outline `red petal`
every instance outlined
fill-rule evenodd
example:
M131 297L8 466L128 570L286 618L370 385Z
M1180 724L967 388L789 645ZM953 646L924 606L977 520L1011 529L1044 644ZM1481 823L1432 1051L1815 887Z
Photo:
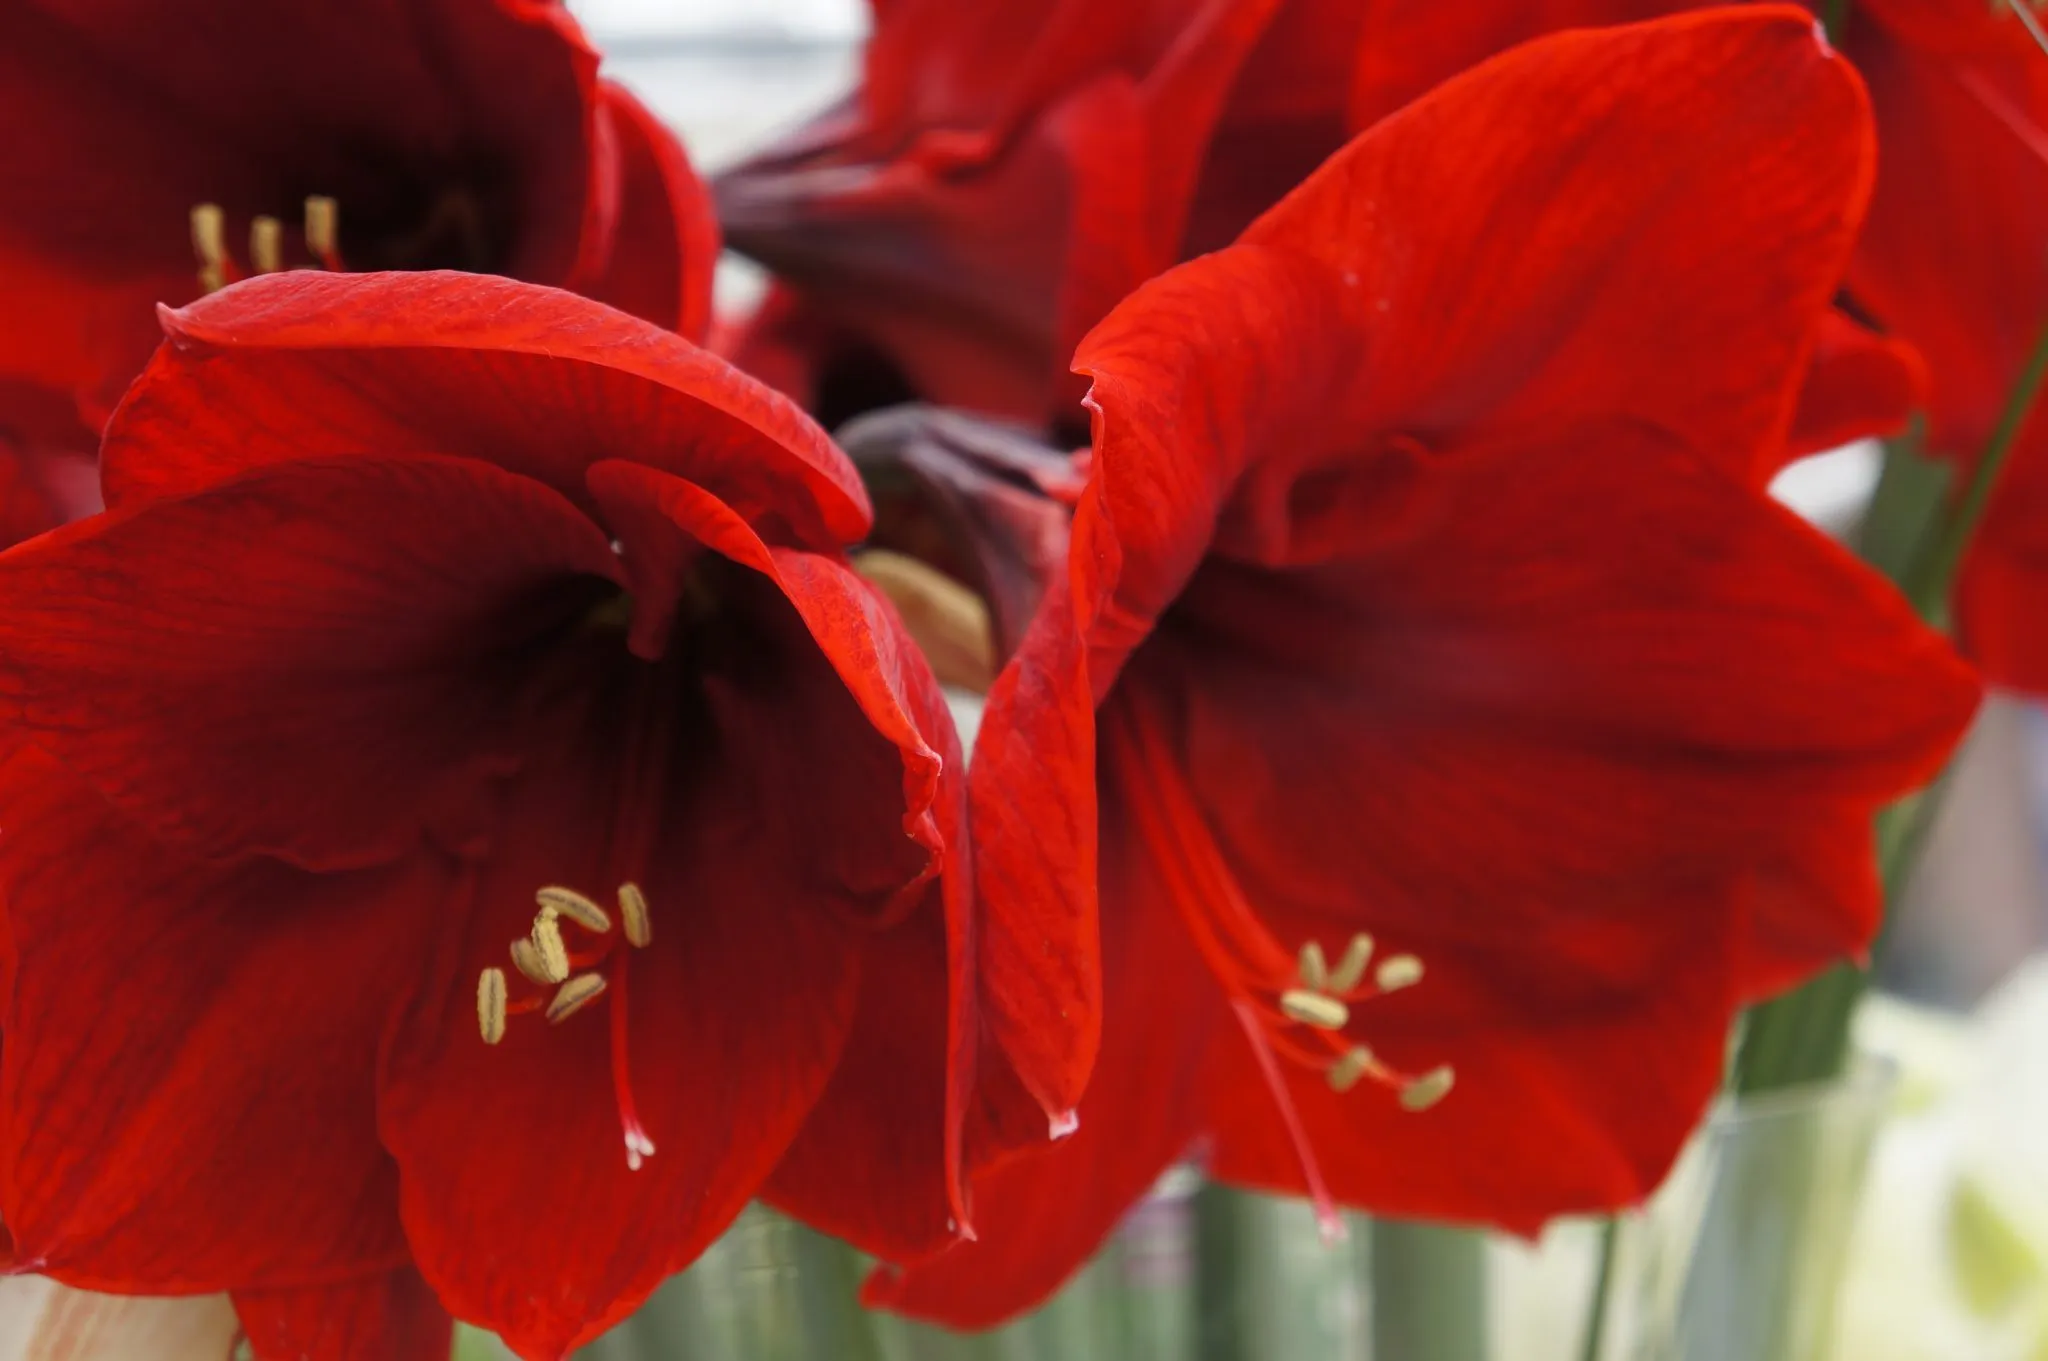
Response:
M1563 29L1626 24L1703 7L1695 0L1463 0L1454 11L1428 0L1366 0L1360 28L1369 39L1347 50L1357 54L1351 85L1350 122L1354 129L1365 129L1451 77L1513 46Z
M1898 434L1924 402L1927 385L1926 367L1912 347L1898 340L1876 334L1837 311L1829 311L1821 327L1787 441L1786 460L1831 449L1861 438Z
M1351 1034L1385 1061L1418 1074L1447 1059L1455 1066L1456 1085L1438 1104L1420 1113L1403 1112L1391 1093L1367 1083L1339 1095L1316 1073L1293 1068L1287 1077L1292 1100L1334 1198L1390 1216L1480 1222L1531 1234L1557 1213L1614 1209L1638 1203L1658 1185L1720 1082L1733 999L1728 986L1727 935L1715 925L1726 887L1702 885L1704 892L1660 898L1655 913L1637 910L1631 923L1576 920L1569 911L1517 928L1515 940L1430 955L1425 980L1397 996L1355 1008ZM1212 1058L1213 1175L1224 1181L1299 1195L1305 1192L1299 1156L1241 1033L1227 1036ZM1396 934L1389 944L1405 949L1412 938ZM1487 929L1467 917L1462 930Z
M498 651L531 636L536 591L574 578L617 579L604 532L545 486L477 462L431 457L400 461L362 455L349 460L269 466L180 501L142 502L23 545L0 561L11 607L0 621L0 687L11 721L157 833L209 856L265 851L313 868L377 862L404 852L431 826L459 845L484 782L511 763L521 670Z
M630 458L688 477L718 495L771 538L831 550L864 536L870 516L857 476L821 430L786 400L671 333L573 295L486 277L446 273L348 276L300 272L248 281L165 317L173 341L158 354L112 424L102 456L109 504L192 489L256 464L373 450L421 450L473 457L539 478L584 502L584 470L600 458Z
M1244 242L1313 259L1335 277L1346 318L1372 341L1356 358L1332 432L1394 427L1430 439L1440 432L1511 428L1594 414L1666 429L1748 476L1788 429L1797 374L1850 247L1874 159L1865 101L1853 71L1818 41L1810 13L1781 5L1715 11L1622 29L1561 33L1458 77L1365 133L1245 233ZM1076 362L1085 371L1109 340L1099 332Z
M335 1285L271 1290L238 1290L232 1293L234 1305L257 1361L448 1361L453 1341L453 1322L415 1270L406 1267L380 1276Z
M8 1117L0 1129L0 1209L28 1264L73 1284L126 1293L187 1293L381 1270L407 1259L396 1215L396 1169L376 1140L374 1066L388 1018L411 985L419 941L442 908L446 879L422 870L314 877L265 860L224 868L171 857L42 756L19 756L0 779L8 837L0 861L15 952L0 1087Z
M719 231L708 193L673 133L625 88L607 80L600 86L604 112L614 130L621 169L620 202L609 256L602 277L580 291L702 344L711 322L712 277L720 246Z
M1122 1216L1194 1142L1208 1097L1207 1053L1225 1024L1221 998L1148 866L1127 859L1105 863L1103 1044L1094 1080L1081 1101L1078 1130L1050 1148L1017 1155L973 1180L973 1208L979 1239L900 1271L883 1270L870 1280L865 1296L871 1303L959 1328L989 1327L1043 1301L1089 1258ZM1116 848L1132 844L1113 786L1105 803L1105 844Z

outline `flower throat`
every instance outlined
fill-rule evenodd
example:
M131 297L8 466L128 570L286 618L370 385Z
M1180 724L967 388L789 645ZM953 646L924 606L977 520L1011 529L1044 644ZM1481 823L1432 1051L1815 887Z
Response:
M1141 838L1199 952L1222 987L1278 1110L1327 1240L1342 1237L1342 1223L1291 1095L1281 1062L1320 1072L1333 1090L1344 1093L1366 1080L1390 1092L1404 1111L1428 1110L1451 1092L1455 1072L1446 1064L1415 1074L1391 1067L1348 1033L1356 1005L1421 983L1425 966L1414 954L1397 953L1375 960L1375 942L1364 932L1352 936L1333 965L1320 940L1308 939L1292 952L1277 940L1249 903L1181 775L1159 718L1138 700L1105 706L1103 714L1119 713L1126 732L1107 744Z

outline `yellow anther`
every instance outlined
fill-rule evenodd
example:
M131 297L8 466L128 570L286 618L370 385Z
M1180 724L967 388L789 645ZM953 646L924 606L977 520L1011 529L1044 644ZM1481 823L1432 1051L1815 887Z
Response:
M304 237L308 252L323 262L335 255L338 245L338 203L333 197L315 195L306 197L304 204Z
M646 897L635 883L628 882L619 886L618 899L624 935L629 944L637 948L645 948L651 944L651 923Z
M594 934L604 934L612 928L610 917L601 906L587 897L569 888L557 886L546 886L537 891L535 899L544 912L552 912L568 918Z
M541 973L541 982L558 983L568 978L570 969L567 950L553 912L545 908L535 919L530 938Z
M1454 1071L1449 1065L1437 1067L1429 1072L1406 1083L1400 1092L1398 1100L1403 1109L1411 1113L1424 1111L1441 1101L1451 1090L1454 1084Z
M226 254L223 210L216 204L199 204L190 210L190 225L193 249L199 265L198 278L203 292L210 293L224 287L226 282L225 268Z
M558 1024L585 1006L606 990L607 984L603 976L595 973L584 973L570 979L561 986L546 1008L545 1015L549 1023Z
M1374 948L1374 940L1369 934L1359 933L1352 937L1343 956L1329 977L1328 988L1331 992L1344 993L1355 989L1363 978Z
M507 985L503 971L494 967L482 969L479 979L477 993L477 1010L480 1033L486 1044L497 1045L505 1033L507 1012Z
M252 220L250 231L250 257L253 268L259 274L280 272L283 268L283 250L282 225L278 219L268 216L258 216Z
M1341 1093L1348 1091L1368 1072L1375 1066L1375 1059L1371 1051L1362 1046L1350 1050L1335 1061L1326 1072L1327 1083L1335 1091Z
M1424 967L1422 961L1414 955L1402 954L1389 957L1380 964L1375 975L1376 986L1383 992L1392 992L1412 986L1420 982L1424 975Z
M1280 996L1280 1008L1288 1018L1298 1023L1321 1029L1335 1030L1343 1028L1349 1021L1349 1009L1343 1001L1320 993L1302 989L1289 989Z
M521 937L510 941L510 954L516 969L525 979L538 984L547 984L561 980L548 978L537 950L529 938Z
M1299 951L1298 974L1303 987L1311 991L1322 992L1328 988L1329 972L1326 957L1319 942L1311 940L1304 943Z

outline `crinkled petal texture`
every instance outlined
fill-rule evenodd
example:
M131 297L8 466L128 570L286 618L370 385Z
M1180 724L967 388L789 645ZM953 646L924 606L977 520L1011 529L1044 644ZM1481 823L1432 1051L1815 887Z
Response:
M845 565L838 546L866 528L866 505L842 456L788 405L673 336L572 295L491 280L388 274L255 280L171 318L175 335L110 427L107 473L115 508L6 555L5 726L64 766L79 795L0 845L17 967L5 1022L0 1207L24 1251L103 1287L255 1290L274 1346L339 1357L399 1355L438 1325L409 1279L379 1280L411 1260L446 1310L496 1329L527 1357L555 1357L616 1321L727 1225L803 1129L849 1045L888 1052L915 1109L859 1089L827 1103L858 1166L822 1216L869 1240L930 1252L966 1221L957 1178L977 1031L956 754L937 687L883 599ZM610 923L563 926L569 970L605 987L576 1011L511 966L544 885L572 887L605 906ZM316 1288L365 1300L360 1331L320 1331ZM861 975L871 951L887 959L893 992L870 1023ZM627 883L650 905L648 931L626 929ZM907 951L892 939L915 923L936 949ZM102 1160L109 1130L134 1155Z
M1010 0L971 6L916 0L880 14L861 95L714 182L721 215L732 243L794 283L835 326L853 328L884 353L919 395L941 405L969 407L1035 421L1070 415L1079 391L1064 363L1077 339L1129 290L1176 259L1210 139L1242 63L1274 11L1277 1L1068 0L1053 7Z
M1138 821L1143 846L1102 847L1103 867L1139 854L1203 956L1205 985L1267 1023L1227 1027L1207 1061L1205 1126L1224 1176L1302 1191L1310 1155L1339 1199L1402 1213L1530 1227L1553 1213L1628 1203L1654 1184L1712 1091L1729 1014L1761 989L1867 940L1876 901L1816 902L1793 887L1868 888L1836 870L1844 830L1934 772L1974 707L1974 679L1884 583L1760 493L1754 469L1790 426L1795 384L1847 255L1871 170L1868 120L1857 81L1797 9L1761 7L1541 40L1453 81L1362 136L1227 250L1163 275L1117 309L1080 350L1097 414L1094 476L1077 514L1070 572L993 693L972 776L993 1017L1006 1040L1085 1056L1118 982L1096 975L1090 820L1098 763L1106 772L1105 839ZM1420 984L1352 1007L1338 1044L1272 1018L1298 947L1316 939L1333 960L1358 931L1424 963ZM1428 1112L1407 1115L1372 1084L1337 1097L1319 1070L1352 1042L1408 1074L1450 1063L1457 1089ZM1120 1051L1110 1037L1080 1110L1177 1062L1174 1048ZM1018 1309L1080 1258L1066 1239L1007 1301ZM1101 900L1103 951L1141 905L1137 894ZM1268 1044L1306 1138L1288 1134L1260 1053ZM1022 964L1047 957L1081 960L1056 990ZM1001 1313L982 1287L963 1318ZM1055 1075L1080 1088L1080 1060Z
M597 57L563 7L538 0L316 0L282 7L232 0L193 14L134 1L19 0L0 16L0 175L11 186L0 216L0 277L10 304L0 323L0 375L74 397L88 425L97 427L158 340L152 305L186 302L200 292L188 213L202 203L223 208L231 278L251 267L250 223L261 214L281 221L285 265L319 263L301 228L306 196L326 194L339 202L339 264L354 269L458 267L589 289L666 325L699 328L716 246L704 196L670 136L597 78Z

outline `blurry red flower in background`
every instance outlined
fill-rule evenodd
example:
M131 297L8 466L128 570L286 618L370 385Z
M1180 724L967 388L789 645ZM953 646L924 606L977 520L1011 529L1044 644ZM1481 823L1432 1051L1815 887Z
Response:
M1002 0L984 5L901 3L880 14L859 96L716 181L721 216L733 244L771 266L785 282L753 332L735 339L735 359L803 399L829 426L866 408L912 397L1056 426L1075 419L1080 387L1067 368L1074 345L1125 294L1172 263L1225 244L1357 131L1474 59L1569 22L1597 22L1623 5L1587 1L1407 6L1359 0L1122 0L1109 5ZM1811 388L1774 459L1901 427L1919 393L1912 357L1840 317L1814 355ZM1636 0L1641 14L1682 7Z
M1085 1088L1074 1138L976 1178L978 1242L871 1284L873 1299L959 1325L986 1325L1045 1296L1173 1159L1205 1145L1214 1176L1391 1213L1532 1228L1553 1214L1629 1204L1655 1186L1718 1083L1730 1017L1742 1005L1868 943L1879 918L1869 822L1879 805L1933 776L1975 706L1974 678L1883 582L1763 491L1867 193L1873 152L1860 85L1799 10L1773 5L1543 40L1471 72L1376 126L1224 250L1152 281L1086 338L1075 365L1093 379L1094 470L1075 519L1070 572L992 693L972 773L977 863L1000 1032L1060 1100ZM1003 971L1048 956L1082 963L1028 994Z
M333 276L308 272L246 282L166 317L170 337L110 424L102 457L109 511L0 556L0 716L19 754L0 785L9 988L0 1061L0 1207L25 1265L74 1284L141 1294L233 1289L261 1357L424 1357L446 1348L447 1310L497 1330L527 1357L553 1357L620 1318L760 1194L878 1251L930 1253L960 1232L959 1152L976 1032L957 743L934 682L887 608L840 556L870 521L854 469L801 412L677 337L567 293L463 274Z
M192 6L74 0L0 0L0 297L0 437L85 448L159 339L153 305L197 298L205 271L229 281L246 271L309 266L363 270L450 268L504 274L584 292L695 338L705 329L717 232L706 197L674 137L623 89L598 77L598 59L562 6L545 0L311 0L282 5L243 0Z

